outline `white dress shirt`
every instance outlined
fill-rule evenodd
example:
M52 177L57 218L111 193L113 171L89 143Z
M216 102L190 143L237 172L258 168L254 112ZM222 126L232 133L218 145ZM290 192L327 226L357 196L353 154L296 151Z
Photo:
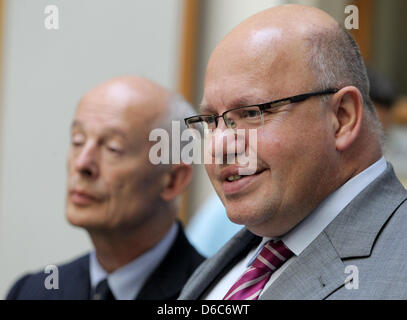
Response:
M386 159L382 158L356 176L351 179L330 195L309 215L301 222L281 238L284 244L294 253L293 257L288 260L278 269L272 274L263 291L269 287L279 276L311 243L357 195L382 173L384 172L387 166ZM255 259L263 247L265 243L272 239L265 237L257 248L253 249L224 276L204 298L207 300L221 300L230 288L242 275Z
M152 248L136 259L110 274L107 273L99 263L94 250L90 255L90 278L92 290L94 290L99 282L107 278L109 286L114 296L118 300L133 300L139 293L144 284L147 279L161 262L172 245L176 238L178 228L178 224L174 223L168 233Z

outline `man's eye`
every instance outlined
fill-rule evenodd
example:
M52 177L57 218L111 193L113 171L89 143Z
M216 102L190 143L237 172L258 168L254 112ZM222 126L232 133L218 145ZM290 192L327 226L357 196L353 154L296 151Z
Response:
M85 141L85 136L83 134L79 134L77 133L72 135L71 140L72 145L77 146L78 146L82 145Z
M122 154L123 152L122 148L120 148L116 146L107 146L108 151L114 154Z
M208 117L204 120L209 124L212 124L216 122L214 121L216 121L214 117Z
M247 114L246 116L250 118L257 117L261 116L260 115L260 112L257 110L250 110L246 112L248 113Z
M254 119L260 117L260 110L256 109L248 110L243 109L240 113L240 118L249 119Z

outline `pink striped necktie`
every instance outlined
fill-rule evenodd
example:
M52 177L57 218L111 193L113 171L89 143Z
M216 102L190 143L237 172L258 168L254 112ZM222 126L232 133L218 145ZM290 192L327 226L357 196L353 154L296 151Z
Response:
M267 242L254 261L251 265L235 284L228 291L223 299L224 300L257 300L261 292L273 273L288 259L294 254L285 246L281 240L276 242L271 241Z

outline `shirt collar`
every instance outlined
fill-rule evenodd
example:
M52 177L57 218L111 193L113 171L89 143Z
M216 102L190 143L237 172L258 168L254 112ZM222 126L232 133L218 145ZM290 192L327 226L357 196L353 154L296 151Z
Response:
M297 256L314 240L355 197L383 172L384 172L387 166L386 160L382 156L382 158L366 169L348 181L330 195L308 216L300 223L285 235L281 239L287 247Z
M281 238L284 244L297 256L302 253L309 244L317 238L317 237L351 201L386 169L387 165L385 158L383 157L360 173L348 181L330 195L309 215L301 222ZM254 260L267 241L278 239L264 237L251 258L248 262L249 266Z
M124 266L109 274L105 271L98 261L94 250L90 255L90 277L92 289L95 289L98 283L106 278L107 278L110 289L117 300L133 300L137 296L145 282L163 259L175 240L179 226L175 222L165 236L152 248L139 257Z

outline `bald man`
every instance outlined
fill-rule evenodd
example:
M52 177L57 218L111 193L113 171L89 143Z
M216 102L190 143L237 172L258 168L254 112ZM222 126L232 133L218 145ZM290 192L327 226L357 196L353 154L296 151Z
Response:
M394 174L392 167L382 156L380 126L369 96L369 85L366 69L355 41L330 16L316 8L294 5L287 5L272 8L256 14L236 27L221 41L212 54L207 67L204 92L200 116L186 119L188 126L194 128L200 126L207 129L206 137L213 160L221 153L225 157L257 147L257 170L250 175L242 173L244 165L213 162L206 164L206 171L232 222L246 226L214 256L199 267L183 289L180 299L403 299L407 298L407 193ZM233 139L237 129L254 130L257 134L257 145L251 147L249 139L236 139L237 147L218 149Z
M46 278L52 275L43 272L25 275L13 286L8 295L7 299L79 299L118 300L173 299L177 298L184 283L203 259L186 239L181 224L176 221L177 211L177 199L189 184L192 173L191 166L183 163L171 165L167 164L153 165L149 159L149 150L153 143L149 141L149 132L155 128L169 129L172 120L182 120L182 116L190 115L193 109L179 96L146 79L135 77L122 77L103 83L85 95L79 102L71 128L71 143L68 158L68 181L66 199L66 217L71 224L86 229L94 246L94 251L73 261L58 267L58 278L53 280L52 287Z

